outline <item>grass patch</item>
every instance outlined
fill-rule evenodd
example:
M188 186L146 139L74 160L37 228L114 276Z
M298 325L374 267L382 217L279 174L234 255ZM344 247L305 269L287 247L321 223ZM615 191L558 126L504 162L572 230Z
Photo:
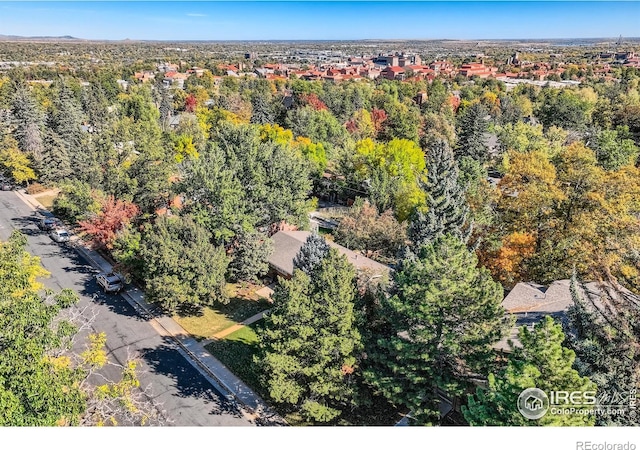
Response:
M54 200L57 198L57 194L52 195L48 194L46 195L42 195L37 197L38 202L44 207L49 210L52 208Z
M209 344L205 347L209 352L217 358L235 374L260 395L264 397L265 393L260 384L258 371L253 359L258 350L258 336L256 332L256 324L252 324L242 328L220 340L215 341Z
M243 321L260 312L270 308L269 302L255 295L255 289L252 291L248 289L243 290L234 285L228 285L228 295L234 295L226 305L219 305L204 308L196 314L177 314L172 317L177 322L195 338L198 340L211 339L215 334Z
M327 240L330 241L335 241L335 236L334 238L333 230L325 228L319 227L318 229L318 233Z

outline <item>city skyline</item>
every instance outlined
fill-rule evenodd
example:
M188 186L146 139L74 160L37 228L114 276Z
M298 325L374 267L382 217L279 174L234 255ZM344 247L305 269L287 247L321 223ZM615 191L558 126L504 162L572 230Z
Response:
M531 2L527 1L467 2L460 1L446 2L270 2L174 2L57 2L0 2L0 34L23 36L72 36L84 39L121 40L125 39L148 40L345 40L378 39L545 39L636 37L638 33L637 19L640 15L640 2Z

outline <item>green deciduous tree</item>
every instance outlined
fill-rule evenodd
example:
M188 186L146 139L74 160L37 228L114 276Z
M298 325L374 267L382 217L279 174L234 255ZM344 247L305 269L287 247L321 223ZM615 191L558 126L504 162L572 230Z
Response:
M365 139L356 145L356 153L354 157L354 164L357 178L367 183L372 191L371 200L380 210L386 210L389 206L384 199L393 198L393 210L400 221L404 220L417 208L421 208L425 203L425 193L419 188L419 184L426 176L424 155L420 147L412 141L403 139L395 139L385 144L375 142L369 139Z
M236 180L233 182L242 186L240 201L248 220L255 226L266 226L283 221L302 227L307 226L309 204L306 198L311 189L311 182L309 178L309 164L299 152L289 146L274 142L260 142L258 127L247 125L236 126L229 124L215 134L214 139L222 152L223 168L229 170L226 175ZM238 224L230 223L226 226Z
M304 136L309 137L312 141L326 143L332 146L337 146L343 143L347 135L347 131L337 119L327 110L317 110L310 106L306 106L291 110L287 115L285 123L287 128L291 129L295 136Z
M163 216L144 232L140 252L141 257L144 262L144 277L147 288L147 298L152 302L157 303L168 310L173 312L179 309L190 309L227 301L224 290L225 282L224 276L228 262L223 248L213 246L210 242L210 234L202 227L198 225L188 216L169 217Z
M536 112L536 117L539 117L545 128L547 128L554 125L569 130L584 130L590 120L591 111L596 103L591 104L588 98L575 91L567 89L545 89L539 99L539 106Z
M282 280L275 290L273 310L266 318L265 330L260 339L261 354L258 359L266 386L272 400L301 412L305 418L318 422L329 422L337 417L354 403L354 372L357 367L357 356L361 348L360 335L355 326L354 301L356 292L354 267L336 249L331 249L317 264L311 276L296 268L292 280Z
M99 194L93 191L88 183L75 180L66 183L61 186L61 190L59 194L55 199L53 203L53 213L60 218L74 223L92 214L98 213L100 206L97 200Z
M213 235L215 241L221 243L226 242L234 235L234 226L244 227L253 225L254 221L245 210L246 206L243 202L244 192L242 185L231 169L226 166L225 157L220 148L212 144L207 151L203 153L199 159L186 162L183 166L184 172L183 178L177 190L185 195L185 210L193 215L194 219L208 229Z
M365 378L372 386L394 404L410 410L417 424L439 423L440 395L458 396L470 385L473 373L481 373L491 367L494 357L492 345L502 337L508 326L501 303L503 296L502 287L493 281L488 271L477 267L477 259L459 239L449 236L441 236L429 245L423 246L415 255L404 260L394 274L391 295L380 298L379 321L379 332L372 335L367 347Z
M617 170L626 165L635 163L640 153L640 150L630 138L628 127L619 127L615 130L603 130L596 135L593 143L589 145L595 152L597 160L601 167L607 170Z

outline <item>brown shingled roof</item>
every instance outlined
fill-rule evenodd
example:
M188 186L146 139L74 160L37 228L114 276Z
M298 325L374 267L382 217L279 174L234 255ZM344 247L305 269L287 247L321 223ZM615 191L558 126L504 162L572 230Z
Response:
M269 259L270 266L282 274L290 276L294 273L293 261L295 257L299 252L302 246L311 233L308 231L279 231L271 237L274 244L274 250ZM330 247L336 248L340 253L346 256L350 263L354 265L358 270L367 270L374 274L388 274L392 268L377 262L331 241L327 241Z

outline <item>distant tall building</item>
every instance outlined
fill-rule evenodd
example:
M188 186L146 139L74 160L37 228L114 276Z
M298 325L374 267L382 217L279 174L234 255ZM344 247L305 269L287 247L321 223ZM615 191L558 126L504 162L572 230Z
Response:
M508 58L507 63L509 65L519 65L520 61L518 52L515 52L513 55Z

